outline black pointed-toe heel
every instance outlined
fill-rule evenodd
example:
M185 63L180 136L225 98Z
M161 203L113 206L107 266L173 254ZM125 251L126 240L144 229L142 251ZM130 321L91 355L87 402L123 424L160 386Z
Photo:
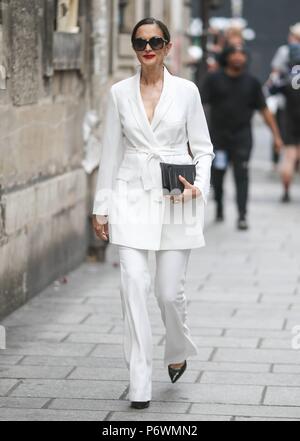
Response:
M170 364L168 367L169 376L170 376L172 383L175 383L181 376L184 372L186 370L187 364L186 359L182 367L178 368L174 368L170 367Z
M134 408L139 409L143 409L149 407L150 403L150 401L132 401L131 403L131 407Z

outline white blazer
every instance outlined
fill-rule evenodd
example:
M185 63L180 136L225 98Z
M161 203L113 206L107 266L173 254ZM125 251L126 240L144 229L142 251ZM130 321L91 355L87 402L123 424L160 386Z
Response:
M205 246L203 234L204 211L210 187L211 163L215 157L198 89L194 82L172 75L164 66L164 81L162 93L154 114L151 125L147 117L140 90L141 65L135 75L113 85L110 90L102 141L102 149L94 202L93 214L108 215L109 239L111 243L149 250L194 248ZM165 196L162 187L161 172L159 161L180 164L191 164L197 162L195 185L201 190L202 196L179 204L174 204ZM188 152L188 140L193 157Z

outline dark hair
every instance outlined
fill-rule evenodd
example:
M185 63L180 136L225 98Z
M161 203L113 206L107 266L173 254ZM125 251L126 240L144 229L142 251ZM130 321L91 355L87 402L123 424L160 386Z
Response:
M132 44L136 36L136 34L139 28L144 25L155 24L160 28L162 32L165 39L169 43L171 39L171 36L167 26L162 22L152 17L148 17L143 19L137 23L132 32L131 39Z
M249 52L245 46L244 45L236 47L237 46L226 46L222 52L219 56L219 62L222 67L227 67L228 63L228 59L230 56L231 55L237 52L240 52L245 54L247 58L247 64L249 64L250 60L250 56Z

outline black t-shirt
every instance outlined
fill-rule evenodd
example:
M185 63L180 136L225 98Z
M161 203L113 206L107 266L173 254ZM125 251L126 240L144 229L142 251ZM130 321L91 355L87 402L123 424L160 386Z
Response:
M285 86L282 90L281 92L286 96L286 110L288 117L295 126L298 126L298 132L300 132L300 89L294 88L290 81L290 83Z
M245 148L251 148L252 144L251 122L253 114L255 110L262 110L267 106L260 82L254 77L246 72L238 77L232 77L226 74L224 70L220 70L207 76L202 88L201 95L203 104L210 104L210 113L209 124L212 141L216 149L227 149L239 147Z

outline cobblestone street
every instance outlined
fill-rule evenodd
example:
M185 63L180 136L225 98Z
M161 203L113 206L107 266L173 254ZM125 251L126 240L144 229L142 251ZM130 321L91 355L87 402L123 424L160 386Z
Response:
M235 230L236 214L231 176L227 177L227 193L226 220L223 225L214 224L214 205L211 201L207 215L206 248L192 250L187 277L188 321L192 336L199 348L198 356L188 359L187 371L177 383L171 384L167 371L163 369L164 329L153 292L148 301L153 333L154 354L153 393L150 408L143 410L130 409L127 397L129 375L123 359L121 302L119 292L119 269L113 265L115 250L112 246L106 264L85 263L67 276L68 284L53 284L2 322L7 331L7 349L0 352L0 420L106 420L110 421L131 420L167 420L171 421L300 419L300 351L292 349L293 327L300 324L300 236L299 232L300 204L299 182L293 187L293 204L285 206L280 204L281 188L279 181L267 169L267 160L257 153L252 168L251 200L249 218L251 229L247 233ZM153 275L155 261L152 251L150 261Z

